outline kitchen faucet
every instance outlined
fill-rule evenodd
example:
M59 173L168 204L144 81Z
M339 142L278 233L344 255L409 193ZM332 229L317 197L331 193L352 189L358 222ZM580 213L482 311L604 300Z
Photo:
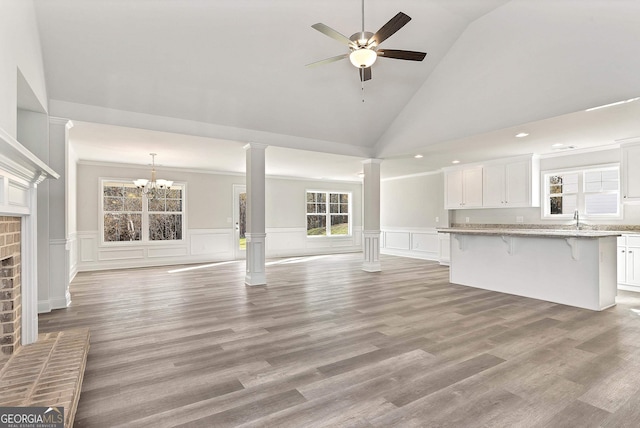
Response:
M573 218L576 222L576 229L579 230L580 228L579 212L577 208L574 212L574 214Z

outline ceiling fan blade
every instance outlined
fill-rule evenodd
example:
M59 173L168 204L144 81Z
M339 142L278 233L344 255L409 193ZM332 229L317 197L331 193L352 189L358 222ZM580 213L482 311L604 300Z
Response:
M326 58L326 59L311 63L306 65L306 67L313 67L322 65L338 61L348 57L349 54L341 54L343 55L333 56L335 57Z
M371 80L372 76L371 69L371 67L366 67L368 68L359 68L359 71L360 79L362 82L366 81Z
M312 25L312 28L350 47L353 46L353 42L348 38L342 34L324 24L320 23L315 23L317 24Z
M377 54L379 57L383 57L397 59L416 61L422 61L427 54L423 52L411 51L404 50L384 49L377 50Z
M412 19L410 17L402 12L400 12L396 15L379 29L368 41L368 46L378 46L385 40L396 32L410 21Z

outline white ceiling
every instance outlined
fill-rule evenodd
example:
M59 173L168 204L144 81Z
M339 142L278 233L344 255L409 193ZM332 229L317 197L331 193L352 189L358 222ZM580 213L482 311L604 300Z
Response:
M158 163L168 166L232 172L244 172L244 144L251 141L268 143L267 174L350 180L357 179L361 159L383 157L383 176L389 177L435 170L458 158L463 162L530 152L547 153L551 142L564 142L582 147L610 144L615 140L639 135L637 103L583 114L585 108L640 95L640 65L636 51L640 41L640 2L633 0L420 0L365 0L365 29L374 32L400 10L412 17L412 21L382 44L383 48L427 51L427 58L421 63L381 58L373 67L373 79L365 84L364 99L357 71L347 60L309 69L303 65L346 52L344 46L310 27L320 21L348 36L360 29L360 0L303 1L299 0L34 0L40 33L51 115L67 117L76 123L69 136L80 159L147 165L150 151L158 153ZM521 140L512 137L521 127L532 135ZM417 151L426 155L422 160L412 159Z

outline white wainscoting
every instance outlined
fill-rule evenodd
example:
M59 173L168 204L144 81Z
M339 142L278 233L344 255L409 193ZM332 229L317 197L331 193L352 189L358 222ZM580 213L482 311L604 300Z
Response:
M78 231L77 236L78 255L77 266L77 272L87 271L180 264L199 263L230 260L234 259L233 246L233 229L189 229L183 242L166 244L157 242L144 244L136 243L121 245L100 244L99 231Z
M305 255L313 255L362 251L362 227L354 227L351 236L339 237L325 237L321 236L313 237L308 237L306 233L306 228L266 228L266 257L283 257Z
M49 304L51 309L59 309L68 307L71 302L71 298L69 290L69 279L70 275L69 270L71 263L69 257L68 246L69 244L67 239L51 239L49 242L49 264L50 268L49 273Z
M70 262L69 271L69 283L73 280L76 275L78 271L78 237L76 232L70 234L67 243L69 250L69 264Z
M234 230L230 229L188 229L186 241L176 244L164 244L156 242L148 244L100 245L100 236L98 231L78 231L76 239L76 255L75 270L79 272L99 270L209 262L234 260ZM266 233L266 257L284 257L306 255L313 255L362 251L362 228L355 228L351 237L322 237L312 238L306 237L306 228L267 228Z
M385 228L381 230L381 254L387 254L436 261L440 260L440 245L438 235L435 228Z
M190 229L188 234L190 238L190 254L194 256L210 255L214 255L222 257L229 257L233 258L233 232L226 229Z

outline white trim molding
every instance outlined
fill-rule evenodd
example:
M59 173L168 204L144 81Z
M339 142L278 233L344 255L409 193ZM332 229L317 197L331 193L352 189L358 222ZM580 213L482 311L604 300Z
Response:
M70 242L66 239L50 239L49 244L50 270L49 285L49 305L51 309L60 309L68 307L71 303L71 298L69 288L70 275L69 268L70 264L68 247Z
M435 228L383 228L381 235L381 244L380 253L385 254L426 260L441 261L441 256L440 244L438 234Z
M233 229L227 229L191 229L186 231L186 239L178 244L171 242L165 244L157 242L146 243L126 243L122 245L100 245L100 231L77 231L78 272L114 269L145 267L233 260Z
M60 175L38 158L4 130L0 127L0 215L22 217L21 226L21 306L22 310L21 325L21 345L27 345L36 341L38 334L38 316L37 233L37 185L47 178L59 179Z
M266 285L265 258L265 249L266 233L246 233L246 269L245 284L251 286L262 285Z
M148 245L134 244L100 246L99 231L78 231L67 244L77 252L77 263L70 274L74 275L78 272L196 263L204 263L234 260L234 230L230 227L218 229L187 229L185 242L178 245L174 243L162 245L155 242ZM321 237L307 238L305 227L295 228L266 228L265 256L269 258L331 254L362 251L362 226L353 226L353 235L345 236Z
M363 249L364 259L362 269L367 272L381 272L380 255L380 243L381 231L377 230L363 230Z

